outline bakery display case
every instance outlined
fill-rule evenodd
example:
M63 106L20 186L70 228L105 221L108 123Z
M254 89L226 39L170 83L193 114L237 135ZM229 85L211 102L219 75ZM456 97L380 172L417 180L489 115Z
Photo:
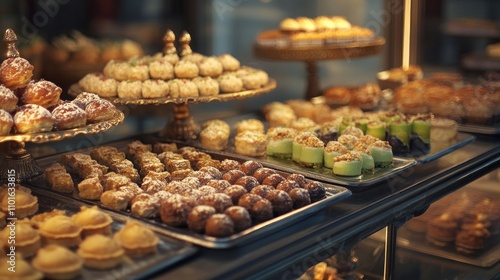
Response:
M94 99L113 106L113 118L65 129L58 126L47 131L28 134L10 126L7 135L0 136L3 184L0 188L0 222L16 219L20 239L16 260L23 276L77 279L357 279L497 279L500 268L498 248L500 158L496 107L486 119L450 113L459 106L438 94L470 96L483 98L480 106L498 105L497 90L486 92L463 86L464 76L447 73L431 74L414 63L408 68L387 65L386 49L396 42L386 39L380 24L374 27L368 17L334 9L329 3L300 4L295 12L325 28L311 33L272 29L285 21L284 27L296 26L292 13L273 1L229 3L187 1L193 6L183 11L193 32L181 32L178 41L170 28L159 39L161 48L132 57L101 62L100 67L71 80L63 94L69 99L47 106L55 116L60 105L88 108ZM23 163L37 174L19 177L25 171L9 162L12 151L31 155L32 163ZM8 89L21 100L5 114L16 116L19 107L31 104L24 91ZM129 125L137 119L157 124L151 133ZM309 73L293 73L294 61L307 62ZM9 228L3 226L0 243L7 256ZM367 10L384 9L385 1L363 3ZM240 10L267 11L242 20ZM346 27L344 15L367 29ZM257 30L245 23L266 20ZM117 140L103 141L107 129ZM331 74L338 64L346 73ZM16 211L9 211L9 202L16 201ZM14 48L13 41L5 40L11 53ZM320 91L319 80L330 83ZM208 84L221 88L208 93ZM9 272L3 263L0 278ZM49 145L56 149L36 153ZM361 73L344 79L349 71ZM165 114L172 114L172 119L165 124ZM320 59L332 62L315 66ZM229 40L236 48L222 46ZM477 86L495 86L491 82ZM431 97L433 102L420 102ZM207 25L207 13L212 16Z

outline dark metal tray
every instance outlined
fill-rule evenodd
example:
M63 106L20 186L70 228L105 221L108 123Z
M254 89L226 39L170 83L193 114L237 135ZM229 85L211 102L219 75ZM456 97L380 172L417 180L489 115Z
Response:
M134 257L115 268L108 270L97 270L84 268L81 276L75 279L82 279L103 280L108 279L112 280L117 279L146 279L150 276L173 265L179 261L184 259L194 254L197 250L195 247L188 243L170 238L161 234L157 234L160 240L158 247L157 253L142 257ZM54 209L64 210L70 215L80 211L80 207L86 204L56 193L48 192L46 190L30 186L33 194L38 197L39 209L38 213L48 212ZM110 215L113 220L111 225L113 233L118 231L126 222L129 218L104 209L101 210ZM155 228L150 226L150 228L158 233Z
M315 213L326 207L342 200L348 197L353 193L345 187L324 183L327 193L324 199L314 202L309 205L255 225L241 232L236 233L228 237L218 238L196 233L184 227L174 227L165 225L159 218L151 219L136 217L129 211L113 211L120 215L133 217L154 226L155 231L159 232L165 235L194 244L210 248L229 248L260 237L290 225ZM59 154L37 160L37 162L42 169L55 162L59 162L61 154ZM215 159L233 159L243 163L246 159L232 155L225 155L203 150L211 155ZM84 201L86 203L101 206L99 201L84 200L74 193L65 196L74 200ZM56 192L49 188L43 177L39 177L33 183L41 187L46 191ZM131 141L118 141L118 142L107 144L116 147L122 151L126 148L126 144ZM282 175L287 176L293 172L275 170ZM77 152L88 153L91 149L84 149ZM271 165L263 164L267 167L274 168Z
M497 123L493 125L481 125L475 124L459 123L458 126L458 130L462 132L474 133L491 135L495 135L500 134L500 123Z

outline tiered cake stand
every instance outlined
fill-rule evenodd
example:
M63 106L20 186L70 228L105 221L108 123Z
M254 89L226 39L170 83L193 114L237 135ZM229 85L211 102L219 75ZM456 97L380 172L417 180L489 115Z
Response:
M80 134L96 134L107 130L124 121L124 114L117 109L114 117L110 120L89 124L83 127L58 131L43 132L31 134L13 134L5 136L0 136L0 181L7 182L14 182L19 183L27 181L43 174L43 173L31 155L25 150L25 143L29 142L34 143L41 143L52 142L74 137ZM16 48L17 37L13 30L7 29L4 36L4 41L7 45L7 49L5 53L6 58L18 57L19 53Z
M200 128L194 121L190 113L189 104L204 103L215 101L220 101L222 102L234 100L239 100L269 92L276 88L276 80L270 79L268 83L261 88L230 93L224 93L214 96L193 97L185 98L173 98L167 97L163 98L143 99L107 98L106 99L117 105L155 105L174 104L173 115L173 120L168 116L166 124L159 134L160 137L166 140L175 140L188 141L196 139L198 133ZM164 54L170 54L178 52L174 45L175 39L175 34L169 29L163 38L165 43ZM193 53L189 45L191 40L189 33L184 32L179 39L181 47L179 53L180 57ZM77 84L73 84L69 89L69 94L75 97L83 91L83 88Z
M378 54L385 43L385 38L377 37L371 40L345 43L334 43L322 45L300 46L278 46L254 44L254 54L258 57L266 59L289 61L304 61L306 65L307 74L307 86L305 98L309 100L319 95L320 91L319 81L317 71L317 61L326 60L345 60Z

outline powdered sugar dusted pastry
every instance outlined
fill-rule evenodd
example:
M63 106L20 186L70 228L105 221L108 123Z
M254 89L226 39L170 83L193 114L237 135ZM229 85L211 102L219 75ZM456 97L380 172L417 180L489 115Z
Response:
M61 130L69 129L74 128L81 127L86 125L87 116L85 111L73 103L64 103L59 105L52 111L52 115L55 120L55 125L56 129Z
M46 108L56 105L60 99L60 94L62 93L62 89L53 83L49 81L43 79L38 81L31 81L26 87L21 99L24 103L29 104L36 104Z
M244 120L238 121L235 125L236 134L239 134L240 132L247 131L254 131L262 133L264 133L264 125L261 120L255 119L246 119Z
M267 146L267 138L265 134L260 132L252 131L245 131L240 133L235 136L235 151L237 154L251 156L261 156L265 155L266 150Z
M207 76L212 77L214 78L219 76L223 71L223 67L221 62L215 57L207 57L198 62L199 72L200 76Z
M11 130L14 123L12 116L6 111L2 109L0 109L0 136L2 136L9 135Z
M166 82L162 80L156 79L149 79L151 80L147 80L142 83L142 97L145 98L159 98L166 97L169 95L170 91L169 83Z
M197 85L199 94L199 96L211 96L218 95L219 93L219 84L216 80L211 78L212 77L198 77L193 79L193 82Z
M174 79L167 82L170 86L170 96L174 98L178 98L195 97L199 96L198 88L196 84L192 81L187 79Z
M151 78L169 80L167 79L171 79L175 77L174 72L174 66L170 63L164 60L157 60L159 61L154 61L149 64L149 69Z
M235 71L239 69L240 67L240 62L236 58L229 54L223 54L219 56L218 55L218 59L221 63L223 67L224 71Z
M140 81L136 81L128 80L126 81L122 81L118 83L117 87L117 91L118 97L122 98L131 99L137 99L142 97L142 82Z
M101 98L96 94L88 92L81 92L74 100L70 101L82 109L86 110L85 109L88 104L89 103L94 100L100 100Z
M223 74L218 77L219 87L220 87L220 91L225 93L232 92L238 92L242 90L243 90L243 83L241 79L232 74Z
M0 66L0 82L12 90L19 88L25 87L30 81L33 75L33 71L34 67L30 64L28 60L20 57L16 57L14 58L8 58L4 60Z
M216 126L209 126L205 128L200 132L200 144L205 148L219 151L223 150L227 147L228 143L229 133L226 131Z
M182 60L175 64L174 69L175 76L178 78L185 79L191 79L197 77L199 73L199 69L196 63L190 61Z
M15 95L13 91L3 85L0 84L0 109L2 109L8 112L12 112L16 109L18 101L18 97Z
M16 129L18 133L33 133L51 131L54 124L54 120L50 111L41 106L34 104L27 104L19 107L14 117L14 124Z
M111 119L114 115L116 110L115 106L110 102L106 100L100 99L98 100L94 100L89 102L86 107L85 110L87 114L87 120L91 122L98 122Z

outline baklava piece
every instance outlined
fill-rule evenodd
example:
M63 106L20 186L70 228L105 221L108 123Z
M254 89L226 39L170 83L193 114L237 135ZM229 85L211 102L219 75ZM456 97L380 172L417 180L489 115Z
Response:
M74 183L72 178L70 174L66 170L64 166L58 163L55 163L48 167L44 171L45 177L51 188L56 191L66 193L72 193L74 190Z

